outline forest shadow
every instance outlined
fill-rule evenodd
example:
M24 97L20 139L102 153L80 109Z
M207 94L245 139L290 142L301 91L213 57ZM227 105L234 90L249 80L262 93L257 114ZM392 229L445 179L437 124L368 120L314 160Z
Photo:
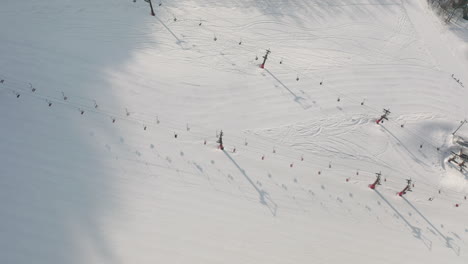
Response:
M29 263L33 258L35 263L85 263L89 254L97 256L102 263L120 263L103 227L103 220L110 216L114 219L119 215L119 202L111 193L115 192L115 176L109 170L108 160L113 158L101 154L99 136L118 139L118 130L108 117L99 114L102 104L124 112L108 71L125 64L144 43L151 42L155 46L153 34L142 34L136 41L134 31L150 31L150 17L144 8L129 1L117 3L111 0L95 1L90 0L74 1L47 1L11 1L2 4L1 26L0 33L2 37L0 69L0 75L10 89L17 89L29 92L31 87L37 88L34 95L23 94L13 105L11 97L1 96L0 111L9 113L0 117L2 128L1 137L8 139L2 142L2 155L8 158L0 170L1 215L2 221L0 243L3 247L2 259L8 263ZM53 98L59 103L63 94L67 94L67 102L46 105L46 98ZM98 110L80 115L76 105Z

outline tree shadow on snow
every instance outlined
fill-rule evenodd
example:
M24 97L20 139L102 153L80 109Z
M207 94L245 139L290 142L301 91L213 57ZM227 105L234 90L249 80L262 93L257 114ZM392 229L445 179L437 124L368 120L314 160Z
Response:
M197 2L201 6L211 7L219 5L225 7L243 7L247 12L251 12L255 11L278 20L290 19L299 25L304 25L305 22L300 14L306 15L311 19L318 23L339 17L346 17L352 20L359 21L366 18L378 19L387 14L393 14L400 10L400 2L389 0L377 0L367 1L349 0L345 1L339 0L310 0L306 1L300 0L265 0L261 1L243 0L230 0L217 3L212 1L201 0Z
M116 97L115 76L109 75L109 69L118 69L132 59L132 53L148 43L155 47L154 36L149 34L132 35L137 29L146 33L150 30L147 6L139 7L129 1L116 3L111 0L95 1L83 0L79 1L12 1L2 5L3 13L0 19L0 29L0 35L4 36L1 47L0 75L5 76L5 85L10 85L13 78L17 89L29 89L28 82L32 83L37 89L35 97L21 96L22 103L13 105L1 98L0 109L10 114L1 116L2 130L1 135L9 139L2 143L2 150L11 152L14 158L0 167L1 218L0 241L2 248L2 260L11 263L76 263L87 263L90 257L101 263L120 263L109 240L110 219L119 222L119 201L114 194L116 177L108 168L118 166L119 161L110 161L113 157L103 154L99 148L100 139L112 140L118 138L116 127L119 121L114 124L106 116L97 114L101 107L118 110L124 108ZM61 98L60 90L69 96L66 104L53 104L49 108L40 96ZM87 111L81 116L77 109L65 105L72 104L95 109L92 98L100 105L95 112Z

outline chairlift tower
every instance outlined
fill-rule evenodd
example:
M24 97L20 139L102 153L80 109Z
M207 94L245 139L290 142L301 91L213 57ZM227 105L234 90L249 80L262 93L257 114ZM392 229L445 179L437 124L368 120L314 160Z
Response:
M391 112L387 109L383 109L384 113L376 122L378 124L383 123L383 120L388 120L388 116Z
M372 189L374 189L378 186L376 185L381 185L381 172L377 173L376 174L376 179L374 183L369 185L369 187Z
M145 0L145 2L148 2L150 6L151 11L151 15L154 16L155 16L155 15L152 4L152 0Z
M217 143L219 143L219 144L218 148L222 150L224 150L223 141L223 132L221 129Z
M405 180L407 181L407 185L406 186L401 192L397 193L400 197L404 195L409 191L412 191L411 186L412 188L412 180L410 179Z
M269 50L270 49L266 50L266 53L263 57L264 59L261 65L260 64L260 68L264 69L266 61L268 57L268 55L272 52Z

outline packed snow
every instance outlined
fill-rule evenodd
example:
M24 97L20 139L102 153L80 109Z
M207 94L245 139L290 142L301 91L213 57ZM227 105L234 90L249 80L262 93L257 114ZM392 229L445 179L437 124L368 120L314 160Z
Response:
M155 16L151 16L149 4L142 0L73 0L21 1L5 0L0 9L0 263L416 263L468 263L468 172L449 159L461 149L468 153L468 124L459 123L468 117L468 21L460 19L448 24L436 15L425 0L201 0L153 1ZM369 188L381 171L382 181L374 190ZM412 192L397 196L406 186L410 178ZM224 151L217 143L222 129ZM270 50L264 69L260 68L267 50ZM388 119L375 123L389 109Z

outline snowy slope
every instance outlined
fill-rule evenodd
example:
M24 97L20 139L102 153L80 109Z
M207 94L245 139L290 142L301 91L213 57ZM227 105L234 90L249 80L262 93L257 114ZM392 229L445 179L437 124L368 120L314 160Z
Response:
M467 171L461 173L446 160L458 147L453 144L451 133L468 114L468 62L465 25L443 25L422 0L331 0L327 1L271 0L190 0L154 2L156 17L150 16L148 4L143 1L88 0L6 1L0 11L0 111L0 252L0 263L406 263L467 263L468 255ZM410 177L415 181L414 191L403 197L396 196ZM385 181L375 192L367 187L381 170ZM390 120L378 126L375 122L385 108L391 108ZM225 152L217 149L216 138L221 128L224 132ZM266 49L271 50L265 69L258 68ZM458 132L468 138L468 125ZM463 87L454 77L467 84Z

